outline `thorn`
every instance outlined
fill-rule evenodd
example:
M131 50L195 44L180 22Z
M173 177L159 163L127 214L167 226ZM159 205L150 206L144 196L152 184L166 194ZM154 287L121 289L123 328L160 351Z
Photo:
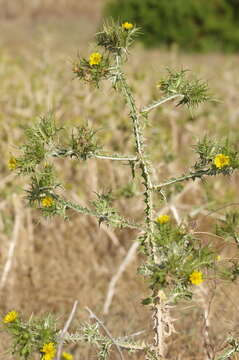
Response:
M107 216L101 216L100 215L99 220L98 224L99 222L99 228L102 222L103 224L103 222L108 220Z

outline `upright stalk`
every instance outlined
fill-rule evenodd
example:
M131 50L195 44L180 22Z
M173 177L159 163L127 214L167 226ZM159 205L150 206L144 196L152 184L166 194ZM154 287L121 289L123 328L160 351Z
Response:
M130 117L132 121L136 152L138 157L139 166L141 170L141 175L143 179L144 191L144 197L146 221L147 228L146 235L148 250L155 263L159 263L157 252L153 238L154 227L153 214L153 188L150 173L150 166L145 154L144 147L145 141L140 120L140 113L137 109L134 97L120 66L120 57L116 56L117 79L118 79L122 92L130 110ZM154 351L160 358L164 353L164 331L165 325L164 316L166 309L165 304L161 299L157 291L154 291L153 296L154 300L153 315L155 337L154 338Z
M120 58L117 54L116 59L117 75L120 86L123 91L123 93L130 110L130 117L132 121L133 125L133 129L135 141L135 146L140 168L141 168L143 180L143 184L145 188L144 196L146 220L149 232L152 233L154 225L153 222L153 213L152 188L152 184L150 175L149 166L146 159L144 151L144 138L140 121L140 115L135 104L135 100L133 96L130 88L120 67Z

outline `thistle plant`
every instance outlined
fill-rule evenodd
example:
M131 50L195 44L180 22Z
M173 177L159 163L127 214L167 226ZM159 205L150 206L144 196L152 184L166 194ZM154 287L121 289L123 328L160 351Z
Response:
M54 358L56 351L56 338L57 333L55 325L55 321L51 315L47 316L41 319L39 318L31 317L28 321L24 321L19 315L16 311L12 311L4 316L3 321L5 330L12 336L12 346L9 350L10 353L18 355L21 359L27 359L32 356L33 353L37 352L42 355L42 360L50 360Z
M162 180L158 183L154 183L152 173L154 166L146 149L147 140L145 136L145 119L149 118L151 111L174 101L177 107L186 106L192 111L202 103L211 99L206 83L192 76L185 70L168 70L168 75L158 82L158 98L142 108L137 107L133 91L124 72L124 65L130 58L130 48L140 32L136 25L126 22L121 24L110 21L104 24L102 30L96 34L95 51L86 57L78 57L73 64L73 73L77 79L100 88L102 80L110 82L113 88L124 100L128 108L134 143L134 154L107 153L100 142L98 131L90 127L88 123L71 130L58 126L53 114L45 115L32 127L25 131L26 142L19 148L19 153L9 159L9 169L16 172L21 176L26 176L29 181L26 191L26 199L31 207L37 208L46 216L60 215L67 219L70 210L97 218L99 223L118 228L132 228L138 231L137 241L139 245L139 250L145 257L137 272L146 278L149 286L149 294L141 303L152 307L154 339L151 343L136 343L123 339L116 339L100 334L99 322L82 326L74 333L67 333L64 339L65 343L85 341L95 345L99 348L98 359L107 359L112 347L116 349L122 357L121 351L143 351L147 360L160 359L165 356L165 338L173 333L174 327L169 310L182 299L190 301L193 297L194 289L209 278L235 280L239 272L239 267L235 260L221 263L216 250L211 243L205 244L191 231L186 221L176 224L168 213L158 215L161 210L154 205L157 198L167 200L164 190L179 183L183 186L186 181L192 181L222 174L226 176L230 175L239 168L238 147L227 139L218 141L205 137L199 140L193 149L197 157L189 172L180 176ZM141 196L144 209L144 216L141 222L126 218L115 208L113 198L110 193L96 194L96 198L88 208L66 198L55 167L56 158L69 159L74 158L80 161L87 161L93 158L109 161L118 161L130 167L135 186L139 184L138 190ZM25 325L18 319L14 319L7 328L15 340L13 352L26 359L35 351L41 354L42 360L50 360L54 358L60 332L47 327L46 338L43 334L44 323L31 320ZM216 235L232 239L239 245L236 233L238 224L238 213L225 216L225 221L216 225ZM27 340L21 341L23 334L29 334ZM223 355L220 359L228 358Z

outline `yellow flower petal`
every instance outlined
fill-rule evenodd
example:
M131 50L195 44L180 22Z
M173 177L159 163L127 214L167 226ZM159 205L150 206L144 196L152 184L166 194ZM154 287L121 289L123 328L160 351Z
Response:
M56 351L55 344L53 342L49 342L49 343L44 344L41 350L39 351L45 354L42 356L42 360L51 360L55 357Z
M16 311L12 311L7 314L6 315L3 320L3 323L7 324L8 323L14 322L17 318L18 317L18 313Z
M41 201L42 206L48 208L52 206L53 206L54 202L53 198L49 196L45 196L47 197L44 197Z
M96 52L91 54L89 59L89 63L91 66L98 65L99 65L102 59L102 55L100 53Z
M128 30L129 30L133 28L133 24L128 22L125 22L121 25L123 29Z
M230 160L229 156L228 156L224 154L217 154L214 159L214 165L218 168L220 169L224 167L229 165L230 164Z
M198 271L192 271L194 272L190 275L189 280L190 280L192 284L196 285L200 285L203 281L203 276L202 272Z
M170 216L168 215L161 215L156 219L156 223L157 222L160 224L165 224L169 222L170 220Z
M65 352L64 353L63 351L62 356L65 360L72 360L73 359L73 355L69 353Z
M11 170L15 170L17 166L17 162L16 158L12 157L11 157L8 162L8 168Z

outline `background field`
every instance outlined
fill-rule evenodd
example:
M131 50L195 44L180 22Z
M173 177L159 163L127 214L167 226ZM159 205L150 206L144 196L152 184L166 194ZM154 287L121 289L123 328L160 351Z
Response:
M108 314L102 315L109 283L130 248L135 237L135 231L123 230L113 231L105 226L99 227L95 219L71 213L69 221L65 222L61 219L46 220L41 218L37 212L26 208L24 201L24 182L8 171L7 164L10 155L22 141L24 129L49 110L53 110L58 122L67 127L76 126L86 120L100 132L101 142L110 150L128 153L133 152L133 142L130 136L131 126L127 118L128 109L107 84L96 91L74 80L71 70L71 62L78 52L87 56L93 48L92 37L100 18L100 11L103 1L94 2L94 7L83 1L58 1L57 5L52 1L39 2L17 1L8 2L1 0L0 30L2 35L0 41L0 149L1 153L0 210L0 310L2 314L13 308L28 316L32 313L39 315L48 312L57 313L60 323L65 320L75 299L79 299L79 309L74 325L89 318L84 309L87 305L102 319L114 335L129 334L144 330L143 338L151 337L150 310L139 304L147 292L147 285L136 273L139 263L143 260L140 255L136 255L117 284L116 292ZM188 112L171 104L151 115L146 126L148 137L148 151L152 156L155 167L154 179L162 179L188 171L194 160L192 146L198 138L206 133L220 137L227 135L234 141L238 141L239 99L238 56L210 55L185 55L172 48L170 52L146 50L137 45L132 51L130 63L126 69L137 95L137 102L141 105L147 104L152 97L157 98L156 82L165 72L165 66L191 69L199 76L207 80L218 101L203 106L191 116ZM205 359L201 336L204 323L202 314L209 290L214 292L210 320L210 336L215 348L219 349L229 332L236 332L239 318L237 303L239 292L236 284L218 284L208 280L202 289L196 289L193 307L183 302L175 313L177 332L169 341L167 358L176 360ZM116 199L115 205L127 216L139 219L144 216L140 196L130 197L131 175L128 167L109 162L90 160L86 162L69 161L57 161L57 166L65 187L66 195L82 204L87 204L96 197L95 193L112 189ZM238 202L238 174L228 178L221 177L203 182L186 183L181 193L173 192L169 208L175 207L181 219L187 219L193 231L212 231L214 221L222 217L226 209L208 215L209 211L225 204ZM198 234L204 242L215 241L222 258L234 253L234 249L204 234ZM96 359L94 352L88 348L71 346L69 350L75 354L75 359ZM6 263L8 251L14 240L16 245L10 270L5 283L1 276ZM1 333L0 344L0 359L12 358L5 354L6 339ZM163 205L158 199L158 213ZM135 354L132 359L141 359L140 354Z

